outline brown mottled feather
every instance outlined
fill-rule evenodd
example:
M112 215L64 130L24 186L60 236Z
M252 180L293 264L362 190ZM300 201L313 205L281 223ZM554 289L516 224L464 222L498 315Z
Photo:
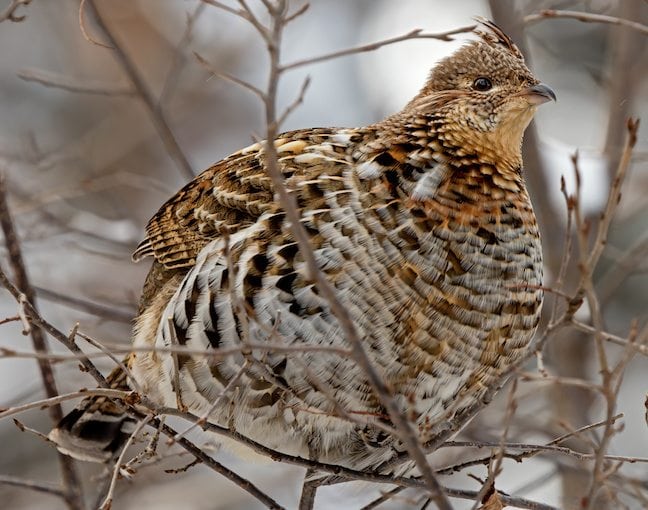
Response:
M436 65L423 89L403 110L374 125L358 128L314 128L283 133L274 142L287 189L295 198L318 265L354 321L369 356L425 440L435 437L450 419L466 420L469 412L529 350L542 302L542 261L538 229L522 175L521 140L538 104L552 95L528 70L517 47L497 26L485 20L476 40ZM133 342L140 349L130 357L129 366L147 397L160 405L175 406L180 401L198 416L208 412L211 420L275 449L361 469L376 469L403 449L398 439L385 434L377 424L388 420L364 373L352 359L308 349L311 345L349 348L335 318L311 278L266 171L263 142L237 152L206 170L165 203L150 221L134 259L151 256L155 259L144 289ZM178 343L196 351L238 347L245 341L280 342L301 348L298 353L266 352L245 357L182 356L175 364L168 353L153 349ZM229 405L213 405L236 377ZM359 420L344 420L331 398ZM475 84L484 76L490 84L485 90Z
M133 253L133 260L137 261L151 255L168 269L190 267L194 264L198 252L210 241L224 234L235 232L252 224L264 211L273 206L273 193L271 181L263 169L261 145L257 144L238 152L209 168L184 187L163 205L148 223L145 238ZM321 134L331 132L330 128L286 132L276 143L284 146L284 155L322 140ZM292 149L287 144L291 141L297 142Z

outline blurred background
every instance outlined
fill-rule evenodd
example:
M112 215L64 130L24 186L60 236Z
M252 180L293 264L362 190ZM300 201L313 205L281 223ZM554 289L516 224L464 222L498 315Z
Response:
M34 0L16 11L25 21L0 23L0 169L7 177L11 207L18 226L26 263L43 316L66 332L78 321L83 332L107 344L129 343L132 318L149 262L131 263L130 254L141 239L146 222L170 195L206 167L251 142L254 135L264 133L263 106L249 91L212 76L193 54L197 53L213 67L264 88L267 78L267 58L263 44L248 23L197 0L95 0L101 17L123 53L88 42L80 29L78 0ZM571 154L579 150L584 214L595 222L604 204L625 135L625 119L630 115L644 119L622 200L596 280L608 330L626 338L633 318L645 325L648 308L648 79L648 36L621 26L557 18L524 24L524 17L541 9L565 9L609 15L648 25L648 2L639 0L545 1L504 0L448 2L440 0L311 0L308 12L288 27L283 48L284 63L403 34L417 27L434 33L472 24L474 15L492 18L520 44L535 75L554 89L559 101L541 108L525 142L525 172L543 234L548 286L556 277L563 251L566 210L560 190L561 174L574 190ZM292 103L306 74L312 79L303 104L287 120L282 130L321 126L358 126L372 123L400 109L415 94L436 61L456 49L469 36L459 35L456 41L414 40L298 69L281 79L280 107ZM241 489L200 466L178 475L162 472L189 463L186 457L171 457L162 464L140 469L132 482L120 481L113 508L258 509ZM520 413L508 437L514 441L546 441L566 431L605 418L601 398L586 389L542 382L519 384ZM497 488L564 508L578 508L588 483L586 465L539 457L519 465L506 463ZM60 478L53 448L5 420L0 421L0 474L56 483ZM648 458L648 436L644 404L648 384L646 356L637 356L627 368L616 409L625 414L623 430L613 439L611 453ZM598 382L592 338L569 329L550 339L544 359L550 374ZM237 458L226 451L216 454L227 465L243 473L289 508L297 503L303 469ZM44 398L39 373L33 359L0 358L0 408ZM347 484L321 490L317 508L358 508L380 494L379 489L365 484ZM2 508L65 508L62 502L50 496L0 485ZM462 433L468 438L492 439L501 424L506 391ZM629 509L647 508L648 463L621 468L641 496L620 494ZM94 383L70 362L55 365L60 392L69 392ZM0 346L27 352L32 348L18 324L2 325ZM25 423L46 433L51 426L46 411L33 411L18 417ZM92 40L107 40L87 8L84 26ZM16 315L16 304L5 291L0 294L0 317ZM478 490L481 485L465 476L443 479L450 486ZM83 465L89 495L100 469ZM419 508L404 497L383 508ZM169 125L176 147L161 126L161 118ZM97 361L101 369L111 370L111 362ZM575 282L577 271L571 271L566 287ZM485 469L475 467L472 473L485 478ZM5 248L1 249L3 268L7 269ZM136 91L133 72L143 85ZM610 347L610 357L618 356L620 350ZM0 13L11 2L0 0Z

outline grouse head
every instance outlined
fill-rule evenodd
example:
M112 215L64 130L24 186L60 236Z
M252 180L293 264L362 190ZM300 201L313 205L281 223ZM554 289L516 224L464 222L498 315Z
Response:
M432 70L425 86L405 110L428 117L435 127L438 136L445 145L453 147L457 156L477 156L478 160L498 166L514 169L521 167L521 145L524 131L533 117L538 105L557 98L554 93L547 85L540 82L526 66L522 53L509 37L491 21L480 19L480 25L474 30L480 39L468 43L453 54L439 62Z

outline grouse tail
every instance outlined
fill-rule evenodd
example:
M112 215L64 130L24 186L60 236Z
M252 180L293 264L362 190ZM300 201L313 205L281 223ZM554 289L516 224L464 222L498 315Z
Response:
M135 422L126 412L126 407L121 401L102 396L93 396L85 399L74 409L64 417L53 430L49 433L48 437L57 447L60 452L83 461L96 462L106 462L113 458L121 449L134 429ZM107 378L110 388L128 390L127 377L121 368L117 367Z

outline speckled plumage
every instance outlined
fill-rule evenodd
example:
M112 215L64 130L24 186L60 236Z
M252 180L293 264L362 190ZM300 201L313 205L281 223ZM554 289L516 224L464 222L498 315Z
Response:
M367 353L425 439L432 437L445 421L477 402L502 374L526 354L538 322L542 300L542 259L538 228L521 173L520 143L537 104L548 99L547 89L531 75L515 45L495 26L486 22L477 41L473 41L435 67L425 88L400 112L372 126L352 129L307 129L282 134L275 142L286 186L295 197L318 264L355 323ZM165 203L148 224L147 233L134 258L154 257L134 335L135 347L171 346L177 343L202 352L241 346L242 342L349 348L340 327L311 280L271 181L264 168L264 146L261 142L238 152L209 168ZM351 358L328 352L299 352L256 352L216 358L137 352L130 356L129 366L147 397L162 405L176 406L179 400L197 415L209 410L233 378L238 377L233 388L212 411L210 419L272 448L360 469L373 468L390 459L401 447L372 424L389 420L362 371ZM487 77L493 85L489 91L473 90L478 77ZM341 418L332 398L357 421ZM179 367L179 390L175 386L175 366Z

